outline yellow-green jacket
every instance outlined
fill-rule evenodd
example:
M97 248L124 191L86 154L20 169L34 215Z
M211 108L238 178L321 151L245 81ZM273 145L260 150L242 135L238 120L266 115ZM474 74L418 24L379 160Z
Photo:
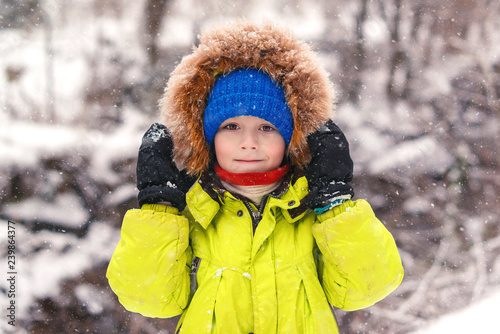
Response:
M403 269L393 237L375 216L369 204L365 200L349 201L319 216L308 210L301 210L300 204L307 193L308 186L305 177L301 177L288 186L282 196L268 198L260 222L254 232L251 213L245 203L226 191L217 201L197 183L187 194L187 208L181 215L176 208L160 205L144 205L141 209L129 210L124 218L120 241L112 257L107 274L111 286L125 309L151 317L171 317L182 313L181 333L251 333L260 334L283 333L339 333L330 305L346 310L355 310L369 306L384 298L398 286L403 277ZM194 258L200 258L196 274L197 288L193 295L190 286L191 263Z

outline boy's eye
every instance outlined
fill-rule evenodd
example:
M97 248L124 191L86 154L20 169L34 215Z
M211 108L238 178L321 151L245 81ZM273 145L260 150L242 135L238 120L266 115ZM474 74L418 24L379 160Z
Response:
M230 124L227 124L222 127L223 129L232 130L237 130L239 128L237 124L232 123L228 123Z
M268 132L276 130L273 126L267 125L262 125L260 129L263 131Z

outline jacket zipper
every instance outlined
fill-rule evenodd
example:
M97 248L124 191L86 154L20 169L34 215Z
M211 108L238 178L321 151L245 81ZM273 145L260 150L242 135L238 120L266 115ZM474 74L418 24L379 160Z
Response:
M262 218L263 211L267 202L269 195L266 195L261 201L261 203L260 203L257 211L255 211L249 203L245 201L244 203L251 217L252 221L253 230L253 234L255 234L256 229Z
M201 260L199 257L195 257L192 262L191 266L190 281L191 293L191 297L193 296L197 289L197 272L199 268L199 263L200 265Z

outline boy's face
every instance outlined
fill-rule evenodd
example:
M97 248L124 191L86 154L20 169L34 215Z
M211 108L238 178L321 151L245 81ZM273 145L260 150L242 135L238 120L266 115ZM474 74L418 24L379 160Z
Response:
M216 156L219 166L228 172L237 173L266 172L279 168L283 160L286 146L284 139L276 128L270 123L260 118L252 116L238 116L240 117L229 118L222 123L214 137L214 143Z

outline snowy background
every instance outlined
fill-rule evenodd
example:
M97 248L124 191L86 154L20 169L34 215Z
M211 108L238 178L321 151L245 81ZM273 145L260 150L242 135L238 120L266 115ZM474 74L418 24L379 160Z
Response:
M0 232L0 272L0 333L172 333L177 319L150 319L124 311L107 285L104 271L118 240L121 220L126 210L136 206L135 165L140 139L151 123L159 119L157 103L170 72L196 41L201 30L240 18L274 22L291 28L299 38L308 41L320 55L339 92L336 120L349 138L355 166L354 186L357 198L366 198L394 235L403 259L406 275L402 285L390 297L368 309L352 312L335 311L342 333L500 333L495 310L500 310L500 3L496 0L387 0L287 1L273 0L215 1L176 0L79 0L0 0ZM16 222L16 327L8 326L7 220Z

